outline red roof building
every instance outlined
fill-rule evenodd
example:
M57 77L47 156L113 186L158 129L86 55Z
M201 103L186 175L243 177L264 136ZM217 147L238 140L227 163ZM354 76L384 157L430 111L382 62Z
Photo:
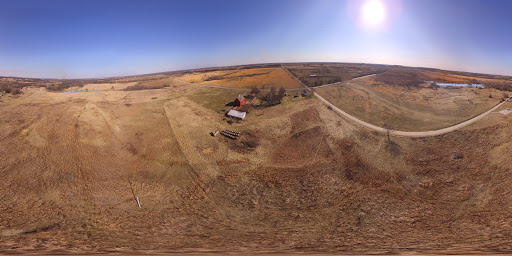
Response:
M245 100L244 96L240 95L235 99L234 104L236 106L242 106L245 102Z

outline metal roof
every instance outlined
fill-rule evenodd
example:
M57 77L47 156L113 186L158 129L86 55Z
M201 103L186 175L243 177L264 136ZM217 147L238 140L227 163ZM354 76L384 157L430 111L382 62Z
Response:
M245 99L244 96L240 95L239 94L237 98L239 102L241 102Z
M226 114L229 116L235 117L240 119L244 119L246 115L246 112L239 111L235 110L231 110Z

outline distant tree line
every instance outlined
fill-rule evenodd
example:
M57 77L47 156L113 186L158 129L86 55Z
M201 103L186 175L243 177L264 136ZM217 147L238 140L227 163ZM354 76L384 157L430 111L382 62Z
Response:
M48 91L62 91L72 87L77 87L82 88L84 85L84 83L79 81L73 80L63 80L62 82L58 83L47 84L46 86L45 86Z
M375 76L375 81L383 83L389 85L394 85L408 87L416 87L423 83L424 83L422 79L420 79L417 73L409 72L391 71L387 71L389 72L382 73Z
M155 89L159 89L167 87L170 87L170 84L166 83L158 85L148 85L138 84L130 86L128 86L122 90L126 91L143 90Z
M21 89L23 86L24 85L16 82L11 82L9 83L1 83L0 86L0 92L3 92L13 94L13 95L21 93Z
M7 93L15 94L19 94L22 88L31 86L38 87L43 87L50 91L61 91L67 89L71 87L83 87L84 82L80 80L40 80L36 79L32 80L28 79L23 83L16 81L18 80L12 81L0 81L0 91Z
M485 88L492 88L504 91L512 91L512 82L489 82L483 84Z

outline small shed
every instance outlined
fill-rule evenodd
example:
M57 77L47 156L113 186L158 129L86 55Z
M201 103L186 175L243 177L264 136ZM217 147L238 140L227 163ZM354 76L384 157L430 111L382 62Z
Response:
M235 110L230 110L227 114L228 116L240 119L241 120L243 120L245 118L246 114L246 112L239 111Z
M238 95L238 96L234 101L234 105L237 106L242 106L245 102L245 97L242 95Z
M308 93L305 89L303 92L303 97L307 97L308 95Z

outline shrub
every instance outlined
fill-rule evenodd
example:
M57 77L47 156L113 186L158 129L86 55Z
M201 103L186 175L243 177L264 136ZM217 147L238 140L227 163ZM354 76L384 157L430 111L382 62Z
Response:
M12 88L10 92L12 95L20 94L21 93L21 89L19 88Z
M260 91L257 87L253 87L250 92L250 94L255 96L256 97L260 92Z
M3 91L6 93L10 93L14 95L17 94L21 93L21 89L24 85L16 82L14 83L12 83L0 84L0 92Z
M48 91L62 91L71 87L75 87L75 86L80 88L84 86L84 83L79 81L69 80L64 80L58 84L48 84L45 86Z

